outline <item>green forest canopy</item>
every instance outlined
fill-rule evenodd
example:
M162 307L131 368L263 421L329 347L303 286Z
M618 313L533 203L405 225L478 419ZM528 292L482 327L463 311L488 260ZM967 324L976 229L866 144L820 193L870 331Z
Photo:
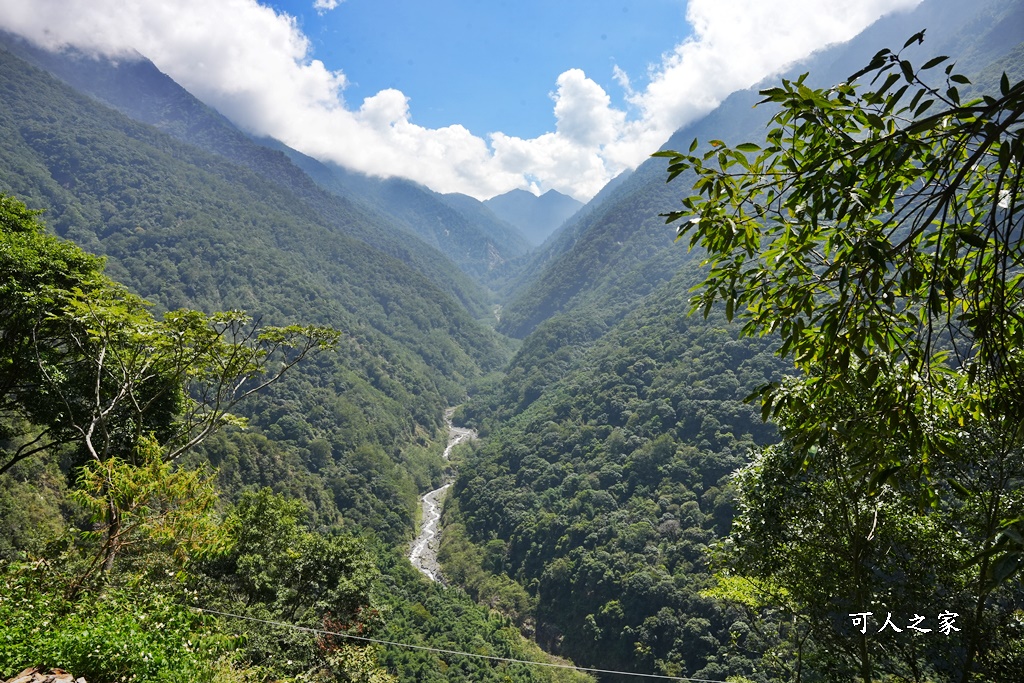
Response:
M728 318L739 317L746 335L778 335L781 355L794 360L802 376L762 387L763 414L778 421L784 443L763 450L739 477L740 513L725 554L726 575L747 577L758 595L753 604L783 608L796 619L790 638L835 669L869 682L882 673L901 676L931 671L965 682L979 671L1003 681L1024 656L1012 605L1020 606L1020 581L1014 580L1024 561L1024 354L1024 215L1020 182L1024 153L1024 84L1002 75L996 95L960 96L969 82L942 56L916 68L903 55L924 33L913 36L898 54L884 49L858 74L830 89L811 89L802 76L761 92L765 103L778 106L764 145L712 142L705 154L668 152L669 176L694 178L693 191L667 219L680 222L679 237L706 251L707 277L698 285L693 308L706 314L720 301ZM921 609L930 604L957 612L963 629L961 649L954 657L933 641L845 636L835 614Z

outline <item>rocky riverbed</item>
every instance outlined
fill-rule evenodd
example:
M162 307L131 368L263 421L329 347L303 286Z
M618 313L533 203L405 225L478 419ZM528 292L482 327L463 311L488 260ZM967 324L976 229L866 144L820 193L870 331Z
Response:
M444 497L452 483L449 479L440 487L426 493L421 499L421 524L419 532L410 549L409 558L413 565L433 581L443 581L437 559L437 554L439 543L439 524ZM468 439L475 439L477 435L473 430L456 427L450 422L455 409L448 409L445 414L446 424L448 428L448 442L442 458L449 460L452 449L458 444Z

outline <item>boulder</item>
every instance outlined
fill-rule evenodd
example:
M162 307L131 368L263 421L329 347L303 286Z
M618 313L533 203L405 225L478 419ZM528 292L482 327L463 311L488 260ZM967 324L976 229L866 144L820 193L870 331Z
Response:
M87 683L85 678L76 678L71 674L60 669L52 669L46 674L39 669L35 668L28 668L4 683Z

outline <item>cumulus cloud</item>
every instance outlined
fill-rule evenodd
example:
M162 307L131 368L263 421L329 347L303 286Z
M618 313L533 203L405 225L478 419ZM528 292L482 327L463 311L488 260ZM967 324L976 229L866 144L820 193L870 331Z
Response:
M553 97L555 101L554 113L557 121L556 128L558 134L563 135L574 143L591 147L608 143L616 137L625 119L625 113L612 108L610 98L598 83L587 78L581 69L571 69L561 74L557 79L558 91Z
M315 0L314 4L314 8L321 14L331 10L336 9L343 0Z
M529 140L494 132L484 139L457 125L432 130L415 124L407 96L390 88L354 104L345 101L346 76L313 58L311 44L294 18L250 0L151 0L127 3L117 0L5 0L0 26L53 50L71 46L96 54L123 56L141 53L198 97L253 133L272 136L307 154L378 176L402 175L444 192L461 192L483 198L518 187L541 191L555 189L585 200L621 171L641 162L683 124L710 111L730 92L753 84L825 44L847 40L885 12L914 6L919 0L689 0L687 18L693 29L691 37L670 51L641 78L616 68L612 77L626 95L629 111L614 107L607 92L579 69L567 70L557 78L553 98L554 131ZM333 10L344 0L313 0L318 12Z
M624 165L609 161L602 152L605 148L621 137L627 113L612 107L609 96L600 85L588 78L581 69L569 69L557 78L557 90L552 94L556 124L555 131L528 140L499 133L490 134L493 157L503 172L523 175L532 181L530 189L540 192L553 189L584 199L593 196L613 177L625 169Z
M623 163L634 165L642 161L654 146L660 145L679 127L707 113L732 92L749 87L820 48L849 40L883 14L916 6L922 0L863 0L856 2L840 0L688 0L687 19L693 30L692 36L663 56L661 63L652 68L648 86L638 93L628 89L628 101L638 109L638 116L624 133L621 143L608 154Z

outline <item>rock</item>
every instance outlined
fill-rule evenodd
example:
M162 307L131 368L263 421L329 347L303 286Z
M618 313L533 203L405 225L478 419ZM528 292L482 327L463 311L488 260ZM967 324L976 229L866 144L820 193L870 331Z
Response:
M37 668L28 668L5 683L87 683L85 678L79 678L75 679L73 675L67 672L57 668L51 669L49 673L45 673Z

